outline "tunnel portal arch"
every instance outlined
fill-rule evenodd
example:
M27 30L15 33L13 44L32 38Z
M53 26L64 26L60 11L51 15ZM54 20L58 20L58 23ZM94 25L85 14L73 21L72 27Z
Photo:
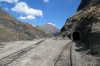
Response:
M73 32L72 36L73 38L73 40L80 40L80 33L78 32Z

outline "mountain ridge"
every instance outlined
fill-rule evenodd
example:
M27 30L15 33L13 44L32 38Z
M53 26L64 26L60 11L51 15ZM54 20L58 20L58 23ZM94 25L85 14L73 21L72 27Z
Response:
M0 31L1 29L2 33L0 33L0 42L10 41L25 40L32 40L38 38L53 37L49 34L48 34L41 30L29 24L22 22L21 22L9 14L4 10L0 8Z
M53 25L49 24L43 24L45 25L40 25L36 27L39 28L48 33L54 36L58 36L60 31L60 29L59 29Z

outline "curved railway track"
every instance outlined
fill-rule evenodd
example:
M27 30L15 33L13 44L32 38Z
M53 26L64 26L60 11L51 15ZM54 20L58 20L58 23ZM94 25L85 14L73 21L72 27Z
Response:
M12 54L1 59L0 60L0 66L6 66L14 61L19 58L23 55L26 54L26 53L34 48L42 42L45 40L42 40L37 43L27 47L23 49ZM34 47L34 45L35 45L35 46Z
M55 66L73 66L72 63L72 46L73 42L71 42L67 44L63 49L59 55L54 65Z

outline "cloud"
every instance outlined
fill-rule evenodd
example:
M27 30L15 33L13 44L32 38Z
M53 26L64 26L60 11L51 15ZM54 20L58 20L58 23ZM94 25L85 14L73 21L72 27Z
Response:
M37 21L36 19L35 21Z
M50 1L48 0L43 0L43 2L48 3Z
M56 25L52 23L47 23L54 26L56 26Z
M31 20L36 18L34 17L36 16L29 15L28 14L27 19Z
M20 16L19 19L24 20L28 19L29 20L35 19L35 17L31 15L27 15L29 16Z
M36 16L44 17L43 16L42 10L39 10L31 8L24 2L20 2L16 4L15 7L14 6L11 10L22 14L26 15L26 18L30 20L31 19L35 19Z
M2 8L5 10L10 10L6 7Z
M0 5L1 6L2 6L1 2Z
M35 25L31 25L35 27L37 26Z
M18 3L19 0L0 0L0 2L4 2L13 3Z
M19 19L24 20L26 20L27 17L20 16Z

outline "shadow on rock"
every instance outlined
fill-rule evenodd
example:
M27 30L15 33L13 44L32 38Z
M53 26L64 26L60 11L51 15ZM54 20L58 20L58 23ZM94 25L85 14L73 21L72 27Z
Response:
M84 45L86 44L84 44L80 41L73 41L77 44L75 46L78 48L74 50L76 51L79 52L87 51L89 49Z

